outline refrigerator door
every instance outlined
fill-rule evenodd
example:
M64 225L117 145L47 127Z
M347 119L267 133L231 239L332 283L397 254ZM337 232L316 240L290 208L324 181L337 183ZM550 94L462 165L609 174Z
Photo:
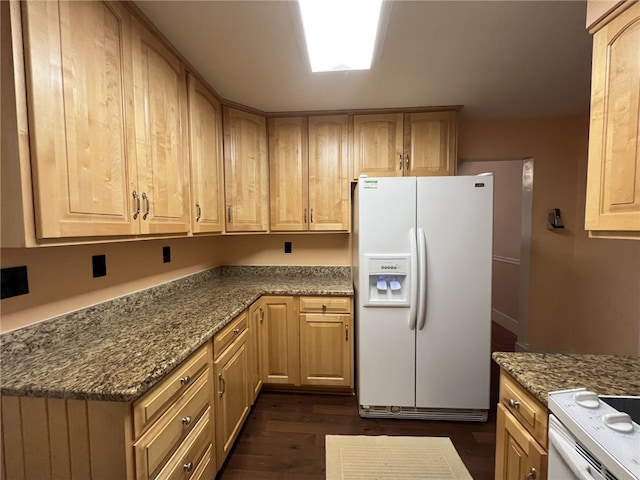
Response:
M455 177L418 177L417 182L417 229L425 233L418 236L419 251L427 252L420 260L426 280L418 286L424 302L423 317L419 318L416 345L416 406L420 408L489 409L490 341L492 261L493 201L493 176L459 176Z
M359 266L358 290L356 291L357 371L359 404L369 406L414 406L415 392L415 330L410 329L410 312L416 310L409 305L398 306L384 305L363 306L367 287L377 288L377 276L369 277L367 262L372 257L410 257L412 249L410 231L414 230L416 211L415 203L416 187L415 177L400 178L360 178L358 183L357 202L357 242ZM411 290L415 273L411 271L402 287ZM391 283L380 286L391 288Z

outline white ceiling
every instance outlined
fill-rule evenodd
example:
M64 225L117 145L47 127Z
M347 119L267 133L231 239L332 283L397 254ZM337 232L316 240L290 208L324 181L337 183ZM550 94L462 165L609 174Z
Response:
M582 0L556 1L484 1L386 1L388 23L382 47L378 48L371 71L311 73L304 48L297 4L290 1L136 1L140 8L223 98L269 112L454 105L463 105L462 115L469 118L483 118L580 115L589 113L591 38L585 28L586 1Z

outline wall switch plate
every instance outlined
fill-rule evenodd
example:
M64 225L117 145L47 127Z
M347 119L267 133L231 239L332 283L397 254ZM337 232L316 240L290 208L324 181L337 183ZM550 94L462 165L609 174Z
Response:
M106 276L106 255L96 255L92 256L92 260L93 278L101 277Z
M292 242L288 241L284 242L284 253L292 253Z
M162 250L163 262L163 263L167 263L171 262L171 250L169 246L164 246Z
M0 298L3 299L17 296L27 294L29 293L27 267L25 266L17 266L19 267L1 268Z

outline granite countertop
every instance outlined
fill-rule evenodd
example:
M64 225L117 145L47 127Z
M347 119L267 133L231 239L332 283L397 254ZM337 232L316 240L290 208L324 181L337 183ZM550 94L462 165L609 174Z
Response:
M583 387L599 394L608 395L640 395L640 357L611 355L579 354L552 354L530 353L494 352L491 356L501 368L509 374L544 405L547 405L549 392Z
M140 397L180 363L262 295L353 295L349 267L219 267L213 269L5 334L0 336L1 360L0 393L9 396L32 396L117 401L131 401Z

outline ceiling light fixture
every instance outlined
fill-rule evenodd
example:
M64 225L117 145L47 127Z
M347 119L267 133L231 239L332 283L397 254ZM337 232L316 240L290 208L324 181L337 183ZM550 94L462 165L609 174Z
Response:
M320 72L354 70L368 70L371 66L381 9L382 0L298 0L300 8L303 26L312 72Z

